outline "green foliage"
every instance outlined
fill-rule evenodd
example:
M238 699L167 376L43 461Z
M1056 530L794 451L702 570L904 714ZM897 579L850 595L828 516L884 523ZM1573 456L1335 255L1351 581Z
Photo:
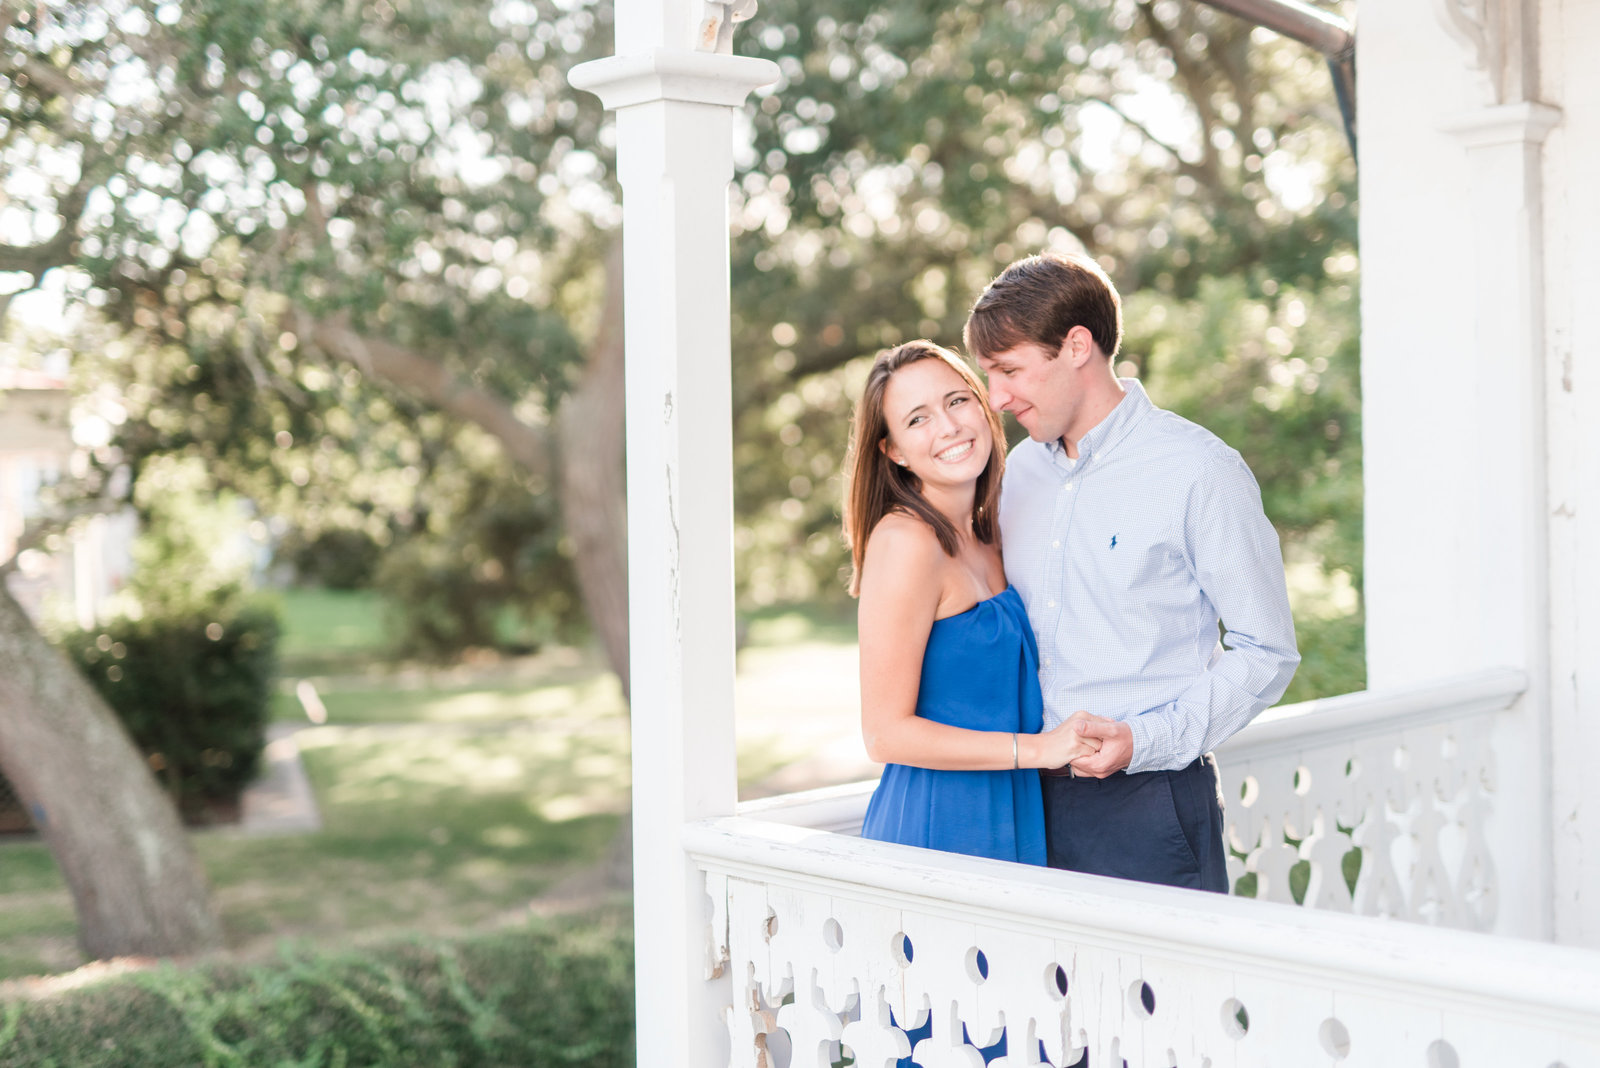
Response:
M0 1008L0 1061L15 1068L160 1068L178 1064L225 1068L273 1065L418 1068L622 1068L633 1063L633 1002L630 939L622 927L536 925L448 942L409 941L361 951L324 952L287 948L276 961L257 965L211 964L188 968L169 966L32 1001L10 1002Z
M145 466L132 490L144 527L133 547L134 571L119 598L121 611L101 626L57 631L56 640L115 712L189 820L202 821L232 805L257 770L276 676L280 621L275 606L246 594L252 563L249 510L236 495L212 496L206 470L195 458L157 457Z
M599 102L566 87L565 69L609 47L609 8L551 1L318 5L286 0L132 1L113 19L93 4L34 4L7 18L0 72L0 169L31 169L44 185L14 209L54 217L72 242L29 261L73 268L65 293L83 314L73 363L82 380L120 403L117 439L95 457L105 467L171 454L201 461L213 487L231 489L312 544L331 531L362 532L381 547L450 528L465 497L449 484L484 470L480 447L460 442L467 415L450 401L473 392L472 411L503 404L536 437L568 387L593 324L598 258L616 214ZM539 538L533 576L514 584L540 617L571 617L575 593L557 538ZM365 358L373 340L400 348L410 360L399 371ZM546 494L542 475L516 483L521 493ZM344 348L326 342L328 332L356 339ZM50 68L56 76L31 80L19 72ZM330 577L354 582L360 567Z
M344 591L363 589L370 587L383 550L376 540L366 530L337 527L325 530L309 538L298 531L286 544L279 546L278 557L287 559L298 582L305 585Z
M58 641L122 721L137 746L148 759L188 819L203 821L214 806L230 806L255 774L264 743L275 676L279 622L275 610L263 603L236 598L202 606L156 611L135 618L123 617L98 628L64 634Z
M248 585L252 565L247 504L232 493L212 494L208 474L199 459L161 456L147 464L133 487L133 501L140 513L142 530L132 549L134 568L121 599L128 615L146 615L176 618L206 613L238 597Z
M424 527L400 541L383 559L374 583L386 596L397 655L446 661L471 648L498 648L522 653L553 637L569 637L581 630L583 614L569 560L561 548L562 531L553 498L532 492L529 481L493 467L492 450L484 462L436 481L440 510L429 515Z

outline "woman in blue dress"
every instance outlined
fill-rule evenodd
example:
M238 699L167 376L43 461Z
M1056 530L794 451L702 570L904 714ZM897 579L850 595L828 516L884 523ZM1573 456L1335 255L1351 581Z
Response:
M1076 734L1071 721L1043 734L1036 643L1018 594L1005 584L996 514L1004 459L1002 428L978 376L955 354L929 341L911 341L881 354L873 365L854 419L843 523L853 556L852 594L858 595L863 736L868 755L887 765L863 823L862 837L1017 862L1045 864L1045 842L1038 768L1059 768L1099 744Z
M849 592L858 597L863 738L870 758L887 764L862 824L865 838L1029 864L1046 864L1046 852L1039 768L1058 768L1098 748L1098 742L1077 735L1072 719L1043 734L1037 646L1018 593L1004 582L996 511L1005 457L1001 424L978 377L957 355L929 341L912 341L880 354L871 370L852 427L843 520L854 563ZM931 1034L931 1018L906 1031L913 1047ZM1006 1053L1005 1035L981 1052L986 1063ZM898 1068L916 1068L909 1057Z

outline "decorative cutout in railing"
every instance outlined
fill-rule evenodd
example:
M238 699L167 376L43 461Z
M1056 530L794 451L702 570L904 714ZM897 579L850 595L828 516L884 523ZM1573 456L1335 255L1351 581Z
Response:
M709 972L732 980L726 1019L733 1068L889 1068L908 1054L923 1068L982 1068L982 1057L962 1036L986 1045L1005 1033L1010 1051L991 1066L1072 1065L1086 1048L1093 1068L1337 1064L1344 1068L1535 1067L1600 1063L1600 955L1580 950L1096 878L917 850L736 817L686 826L685 844L706 875L711 907ZM901 1026L924 1022L932 1029L913 1048Z
M1236 890L1261 899L1480 930L1493 928L1497 903L1497 871L1483 832L1496 788L1495 755L1490 745L1492 714L1510 706L1525 686L1522 675L1500 670L1442 686L1384 695L1356 694L1271 711L1218 751L1226 809L1231 878Z

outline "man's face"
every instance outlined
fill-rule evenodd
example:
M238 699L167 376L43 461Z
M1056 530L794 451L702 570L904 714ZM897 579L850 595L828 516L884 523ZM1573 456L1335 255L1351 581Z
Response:
M1063 353L1053 353L1041 345L1026 342L1015 347L990 355L979 355L977 361L987 378L990 406L1000 412L1009 412L1035 441L1046 442L1061 438L1073 421L1080 403L1079 391L1075 388L1072 361Z

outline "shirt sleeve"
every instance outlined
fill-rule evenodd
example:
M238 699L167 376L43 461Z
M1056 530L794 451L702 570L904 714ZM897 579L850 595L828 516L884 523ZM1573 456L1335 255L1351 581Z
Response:
M1184 516L1184 550L1196 581L1226 627L1221 655L1171 703L1128 718L1134 745L1128 772L1179 769L1226 740L1284 695L1299 661L1279 541L1265 515L1257 483L1242 459L1232 452L1208 464L1192 486Z

